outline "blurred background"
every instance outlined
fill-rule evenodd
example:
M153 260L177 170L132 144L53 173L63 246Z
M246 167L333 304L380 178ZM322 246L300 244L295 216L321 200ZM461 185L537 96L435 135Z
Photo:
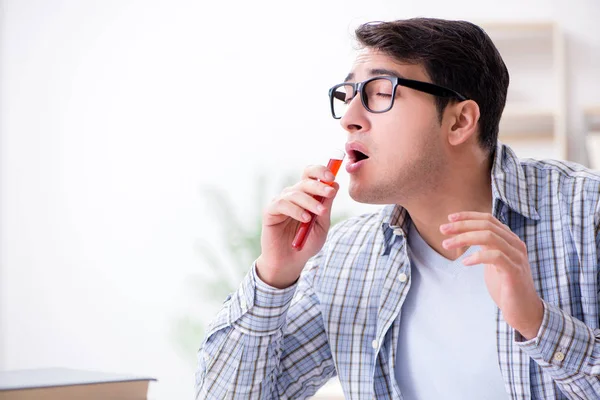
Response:
M329 115L327 89L345 77L354 58L353 28L362 22L423 16L470 20L481 24L495 40L511 72L511 86L500 137L522 156L563 158L599 169L600 149L600 3L596 0L505 0L501 2L467 0L403 2L389 0L280 2L269 1L0 0L0 370L57 366L154 376L159 381L150 387L150 399L191 399L193 392L196 355L206 325L258 255L261 208L286 185L297 180L306 164L327 162L329 149L343 146L346 134ZM342 167L338 179L342 187L333 212L336 220L376 209L352 202L344 188L348 176ZM334 398L338 392L335 381L320 393L321 398Z

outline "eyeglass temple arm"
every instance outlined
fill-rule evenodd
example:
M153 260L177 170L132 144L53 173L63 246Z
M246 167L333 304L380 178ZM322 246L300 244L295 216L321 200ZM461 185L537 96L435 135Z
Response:
M468 98L453 90L438 85L412 80L400 78L397 78L400 85L404 86L427 93L437 96L446 97L455 97L462 101L468 100Z

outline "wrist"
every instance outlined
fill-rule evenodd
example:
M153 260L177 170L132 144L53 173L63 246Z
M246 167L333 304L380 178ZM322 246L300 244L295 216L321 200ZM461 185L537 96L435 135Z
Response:
M538 298L535 306L532 312L530 317L524 319L523 323L518 326L513 326L514 329L518 331L525 340L530 340L538 336L539 331L543 321L544 311L544 306L542 300Z
M299 272L295 275L293 271L301 271L301 268L299 269L288 266L278 267L265 261L261 254L256 261L256 273L258 278L264 283L277 289L285 289L295 284L299 277Z

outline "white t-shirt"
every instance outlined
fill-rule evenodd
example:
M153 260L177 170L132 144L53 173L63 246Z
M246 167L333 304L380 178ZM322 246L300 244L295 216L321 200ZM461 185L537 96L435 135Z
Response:
M454 261L445 258L430 247L421 237L412 223L408 236L409 254L411 262L411 286L400 315L400 330L395 373L398 384L405 400L474 399L480 400L503 399L508 398L499 367L496 348L496 306L489 294L484 279L484 265L464 266L461 260L480 249L476 246L471 247L460 257Z

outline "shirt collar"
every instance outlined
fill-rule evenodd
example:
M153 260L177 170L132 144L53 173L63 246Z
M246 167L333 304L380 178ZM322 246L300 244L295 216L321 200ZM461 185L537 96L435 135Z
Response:
M525 173L518 158L512 149L498 141L495 151L491 172L493 214L497 216L500 211L498 207L501 202L513 211L529 219L540 220L539 215L533 203L534 199L530 192ZM385 245L384 251L387 254L392 243L394 235L400 233L397 229L401 229L402 236L407 237L411 221L410 216L404 207L397 205L385 205L380 212L381 227Z
M493 202L495 208L497 201L502 202L513 211L529 219L539 220L540 218L534 203L535 199L531 194L524 170L517 156L511 148L499 142L495 152L491 175Z

